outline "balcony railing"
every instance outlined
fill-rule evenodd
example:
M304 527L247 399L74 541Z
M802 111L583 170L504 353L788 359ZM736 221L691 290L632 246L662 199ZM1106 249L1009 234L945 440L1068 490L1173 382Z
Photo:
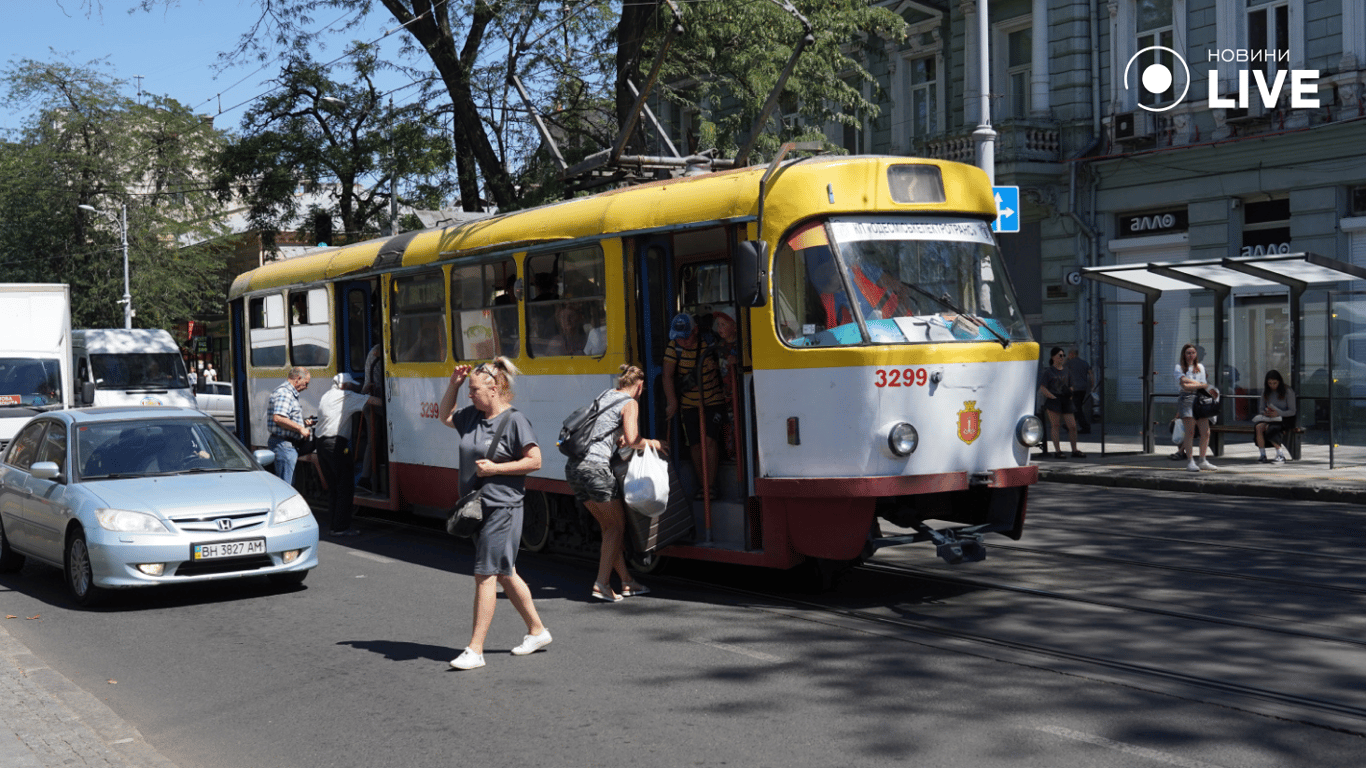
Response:
M1019 162L1058 162L1060 158L1058 129L1055 124L1023 120L1011 120L992 126L998 133L995 146L997 165ZM976 127L963 127L957 131L914 142L914 151L921 156L967 163L975 162L975 140L971 134Z

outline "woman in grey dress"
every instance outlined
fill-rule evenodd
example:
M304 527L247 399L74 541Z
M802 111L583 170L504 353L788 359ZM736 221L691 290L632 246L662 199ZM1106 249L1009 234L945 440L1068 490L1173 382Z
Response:
M457 669L472 669L484 666L483 648L497 603L498 584L526 623L527 633L521 644L510 650L513 655L528 655L549 644L552 638L536 611L529 588L513 567L521 538L525 476L541 467L541 452L530 423L525 416L511 407L513 380L519 370L505 358L473 368L466 365L456 366L439 406L442 422L460 432L460 496L476 488L476 477L483 480L484 525L475 537L475 591L473 628L469 644L450 665ZM471 406L455 409L458 389L468 378ZM491 441L502 420L508 420L492 459L485 458Z

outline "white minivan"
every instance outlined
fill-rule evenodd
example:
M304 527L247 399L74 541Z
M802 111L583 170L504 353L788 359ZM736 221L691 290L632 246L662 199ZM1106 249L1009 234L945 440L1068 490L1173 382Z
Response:
M157 405L196 408L196 397L190 385L178 345L168 331L157 329L85 329L72 332L72 349L76 386L74 402L80 407L128 405Z

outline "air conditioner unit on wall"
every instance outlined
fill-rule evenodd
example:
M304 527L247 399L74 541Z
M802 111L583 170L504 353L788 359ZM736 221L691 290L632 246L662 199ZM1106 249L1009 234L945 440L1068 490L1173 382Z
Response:
M1115 114L1112 124L1114 140L1119 143L1140 141L1150 139L1154 132L1154 121L1152 113L1145 110L1137 110L1130 112Z

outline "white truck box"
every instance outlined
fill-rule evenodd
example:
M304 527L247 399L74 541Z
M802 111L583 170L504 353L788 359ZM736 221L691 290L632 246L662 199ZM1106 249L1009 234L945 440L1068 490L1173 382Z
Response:
M71 358L70 298L69 287L64 284L21 283L17 284L0 284L0 446L6 445L27 421L39 412L68 407L72 390L70 362Z

